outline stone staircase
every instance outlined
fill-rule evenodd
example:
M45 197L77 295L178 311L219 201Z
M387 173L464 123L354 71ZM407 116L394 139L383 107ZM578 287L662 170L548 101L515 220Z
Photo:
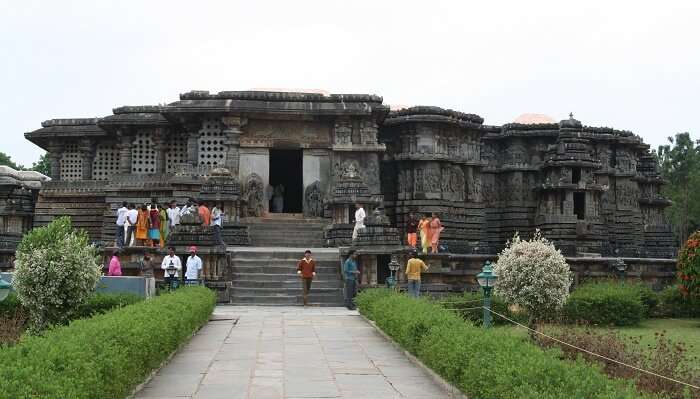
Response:
M325 246L324 232L324 228L328 223L328 219L316 218L305 218L300 214L272 214L268 216L260 218L246 218L241 220L241 224L248 226L251 245L257 247L278 247L311 248L319 248Z
M296 272L296 264L303 256L304 249L311 249L313 258L317 261L316 278L312 283L309 301L311 305L320 306L343 306L342 281L340 275L340 264L338 248L321 248L241 247L230 247L233 271L233 279L230 300L233 305L299 305L303 304L301 281Z

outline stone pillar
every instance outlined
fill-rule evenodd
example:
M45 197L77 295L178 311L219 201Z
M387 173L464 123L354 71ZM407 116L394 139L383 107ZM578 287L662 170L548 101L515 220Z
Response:
M51 143L48 148L47 157L50 163L50 175L51 179L56 180L60 180L60 160L61 160L64 148L59 144Z
M186 132L187 141L187 145L188 163L195 167L199 164L198 152L199 146L199 140L200 134L199 130L202 125L198 122L194 123L188 123L184 124Z
M93 140L87 139L83 139L80 143L79 148L82 158L82 180L93 180L93 165L96 154L96 144Z
M153 147L155 151L155 174L164 174L166 171L166 154L167 146L164 129L160 128L157 128L154 135L152 139L153 143Z
M233 176L238 176L240 153L239 155L241 128L242 122L240 117L230 116L226 116L221 118L223 126L222 132L224 137L224 143L227 149L225 163L225 167L230 171Z
M117 147L119 150L119 166L118 173L123 174L130 174L132 170L132 143L133 139L128 133L127 129L118 129L117 134L119 141Z

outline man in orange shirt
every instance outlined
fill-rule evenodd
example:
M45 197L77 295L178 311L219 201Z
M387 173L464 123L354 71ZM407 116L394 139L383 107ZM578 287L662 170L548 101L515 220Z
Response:
M205 202L200 202L198 210L198 213L202 221L202 225L205 226L210 226L211 220L211 213L207 206Z
M303 300L304 306L308 306L308 297L310 289L311 283L316 274L315 271L315 261L311 257L311 250L306 250L304 254L304 258L299 261L297 265L297 274L299 274L302 280L303 288Z

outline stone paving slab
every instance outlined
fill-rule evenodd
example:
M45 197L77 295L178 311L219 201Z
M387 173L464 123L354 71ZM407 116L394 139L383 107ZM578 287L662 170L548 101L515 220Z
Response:
M213 320L202 328L144 388L136 394L134 398L271 399L313 399L328 398L377 399L393 398L424 399L450 398L448 393L383 337L356 312L340 308L264 307L254 306L217 306Z

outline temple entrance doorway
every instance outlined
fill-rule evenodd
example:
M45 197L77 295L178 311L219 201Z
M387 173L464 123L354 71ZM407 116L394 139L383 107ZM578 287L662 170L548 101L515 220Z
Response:
M269 207L271 213L303 213L303 155L301 149L270 149L269 158L269 183L268 194L270 202Z

